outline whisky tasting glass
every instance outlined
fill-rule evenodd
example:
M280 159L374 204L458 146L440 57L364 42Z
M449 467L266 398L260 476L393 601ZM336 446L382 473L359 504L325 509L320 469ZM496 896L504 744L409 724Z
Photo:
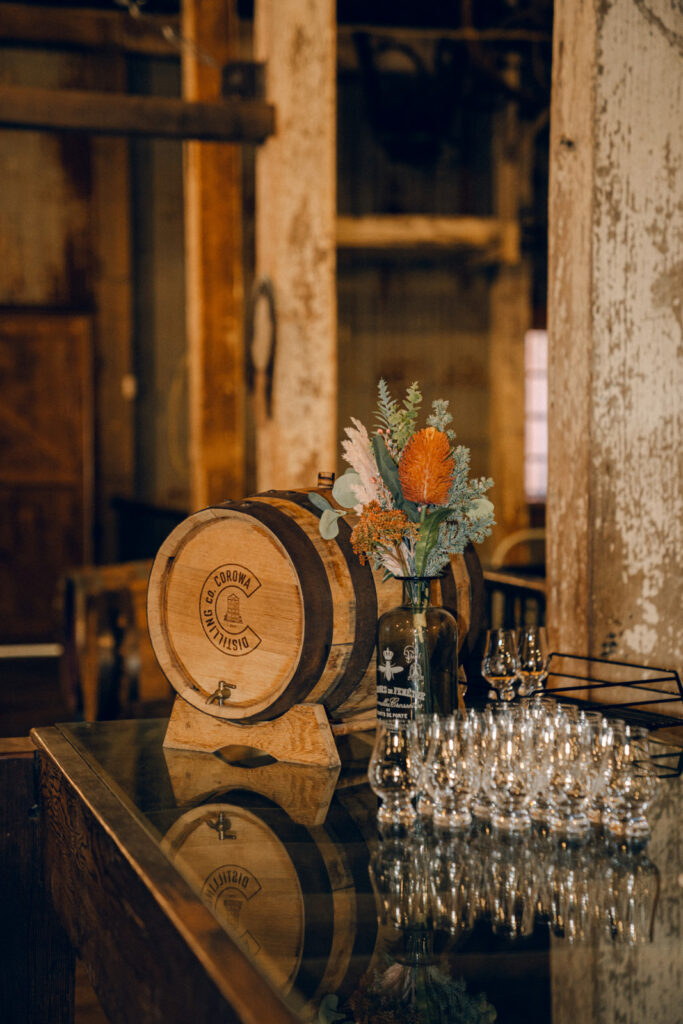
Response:
M527 697L543 691L543 685L548 673L549 658L547 636L545 627L535 626L521 628L518 632L517 651L519 669L518 674L519 681L517 690L519 697Z
M439 716L435 714L420 714L415 717L415 731L413 735L413 741L415 745L415 759L419 765L416 807L418 824L425 829L433 817L433 800L427 784L427 768L430 750L438 730Z
M514 630L497 629L487 631L486 647L482 665L482 675L497 694L499 700L508 702L514 699L516 693L514 684L518 675L519 667Z
M548 792L554 766L555 752L555 733L557 720L557 707L547 708L542 700L534 701L530 711L530 725L532 733L532 747L534 752L529 769L530 786L529 791L529 814L532 821L538 824L547 824L550 812Z
M613 752L615 741L615 731L613 725L598 712L589 712L584 715L588 737L588 748L590 769L589 788L589 803L587 813L592 826L600 826L603 821L604 801L609 779L610 761Z
M528 808L531 785L530 776L533 759L531 721L523 706L494 705L490 747L487 752L486 781L492 806L491 823L497 829L513 832L525 830L530 824Z
M473 710L469 712L471 720L471 762L473 770L473 792L471 806L473 816L479 821L485 823L490 822L492 805L488 790L487 776L490 765L489 759L492 740L493 711L491 704L481 712Z
M416 794L420 767L416 751L416 723L411 720L392 718L378 721L375 742L368 766L368 778L371 789L381 800L377 818L380 829L401 830L410 828L415 820L415 812L412 801Z
M590 823L587 813L590 795L590 778L591 766L589 752L589 739L586 723L578 718L564 716L558 721L549 796L550 808L550 825L553 830L570 839L582 840L586 838L590 830Z
M650 829L647 812L656 794L657 780L649 749L648 733L646 728L624 724L616 733L616 741L612 750L608 784L604 796L604 823L609 832L619 838L642 840L649 837Z
M455 712L452 716L438 718L432 725L432 738L425 773L425 788L433 806L433 822L435 830L454 830L467 827L472 823L470 805L473 786L473 768L470 743L471 731L470 717L465 713Z

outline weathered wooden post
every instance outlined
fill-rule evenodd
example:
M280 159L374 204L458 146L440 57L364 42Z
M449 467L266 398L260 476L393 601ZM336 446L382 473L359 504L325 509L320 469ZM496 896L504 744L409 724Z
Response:
M255 7L255 59L267 62L267 99L276 105L276 131L258 152L256 190L256 280L272 283L276 322L276 347L272 370L272 401L257 404L257 489L314 486L318 470L334 470L337 459L337 433L336 172L336 14L334 0L257 0ZM263 347L263 339L255 338L255 348Z
M683 537L683 460L681 455L683 376L683 168L683 10L663 0L615 0L611 3L556 0L551 127L550 243L550 383L548 533L549 621L555 648L683 669L681 549ZM555 941L550 955L554 1021L563 1024L580 1019L646 1019L645 992L656 991L661 1020L674 1019L679 1012L681 983L680 922L673 922L668 909L678 903L681 865L681 828L670 791L662 791L648 854L657 866L661 880L654 919L655 942L631 948L603 943L587 960L580 947L565 953ZM656 937L679 938L666 956Z
M683 586L680 564L683 536L683 462L681 456L683 376L683 131L683 11L662 0L575 3L560 0L556 3L551 131L550 249L550 343L549 619L557 648L596 656L605 655L683 669L683 635L680 626Z

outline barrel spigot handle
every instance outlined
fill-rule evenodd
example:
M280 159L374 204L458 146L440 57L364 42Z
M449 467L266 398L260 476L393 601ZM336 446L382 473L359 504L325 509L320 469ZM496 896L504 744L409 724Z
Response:
M217 704L220 708L229 699L231 695L230 691L236 689L235 684L228 683L224 680L220 680L217 688L206 700L206 704Z

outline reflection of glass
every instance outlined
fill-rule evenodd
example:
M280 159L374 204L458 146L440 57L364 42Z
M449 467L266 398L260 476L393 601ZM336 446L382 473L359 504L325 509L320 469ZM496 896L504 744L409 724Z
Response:
M380 842L371 860L370 872L380 925L423 932L430 930L461 938L483 918L489 921L494 932L516 939L530 934L543 920L557 936L575 944L592 943L605 937L631 946L652 940L652 925L659 885L659 870L647 856L644 844L626 847L601 838L577 845L553 842L549 836L533 830L525 836L472 829L441 840L410 837L402 841Z
M377 946L370 967L349 999L348 1016L341 1014L336 1018L340 1023L386 1021L418 1024L452 1024L456 1021L467 1021L473 1024L494 1024L496 1011L483 994L470 994L464 979L452 977L448 958L436 952L435 937L440 928L436 920L441 899L443 906L452 906L456 887L465 899L467 889L456 885L452 873L455 865L465 868L467 851L464 845L465 859L458 856L455 841L444 846L416 837L410 837L402 842L380 841L371 859L369 871L376 902L380 927ZM437 873L440 855L447 875L444 879Z
M511 701L515 696L514 682L518 674L518 662L514 632L510 630L496 629L487 632L486 648L482 664L482 675L496 692L501 701Z
M652 941L653 922L659 890L659 872L655 864L647 857L644 849L621 846L613 852L609 863L608 876L610 897L609 912L609 922L613 939L617 942L631 946Z
M380 827L405 828L411 826L415 819L415 811L411 801L416 793L420 766L416 753L416 722L402 719L378 720L375 741L368 768L368 778L371 789L382 800L378 813L378 823Z
M527 697L534 693L542 692L545 679L548 673L548 645L545 627L532 626L519 629L518 636L517 650L519 666L518 673L519 683L517 693L522 697Z
M422 844L416 841L408 843L402 840L393 839L389 841L380 841L370 860L369 871L376 901L380 925L391 925L396 928L413 927L419 924L427 925L427 896L428 876L424 870L425 857Z

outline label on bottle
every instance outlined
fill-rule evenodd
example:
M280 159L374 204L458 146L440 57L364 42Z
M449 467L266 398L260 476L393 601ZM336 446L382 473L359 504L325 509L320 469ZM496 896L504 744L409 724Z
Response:
M398 718L408 720L413 719L425 710L424 675L420 659L415 657L415 646L408 645L402 650L397 651L386 645L378 652L377 671L377 719Z

